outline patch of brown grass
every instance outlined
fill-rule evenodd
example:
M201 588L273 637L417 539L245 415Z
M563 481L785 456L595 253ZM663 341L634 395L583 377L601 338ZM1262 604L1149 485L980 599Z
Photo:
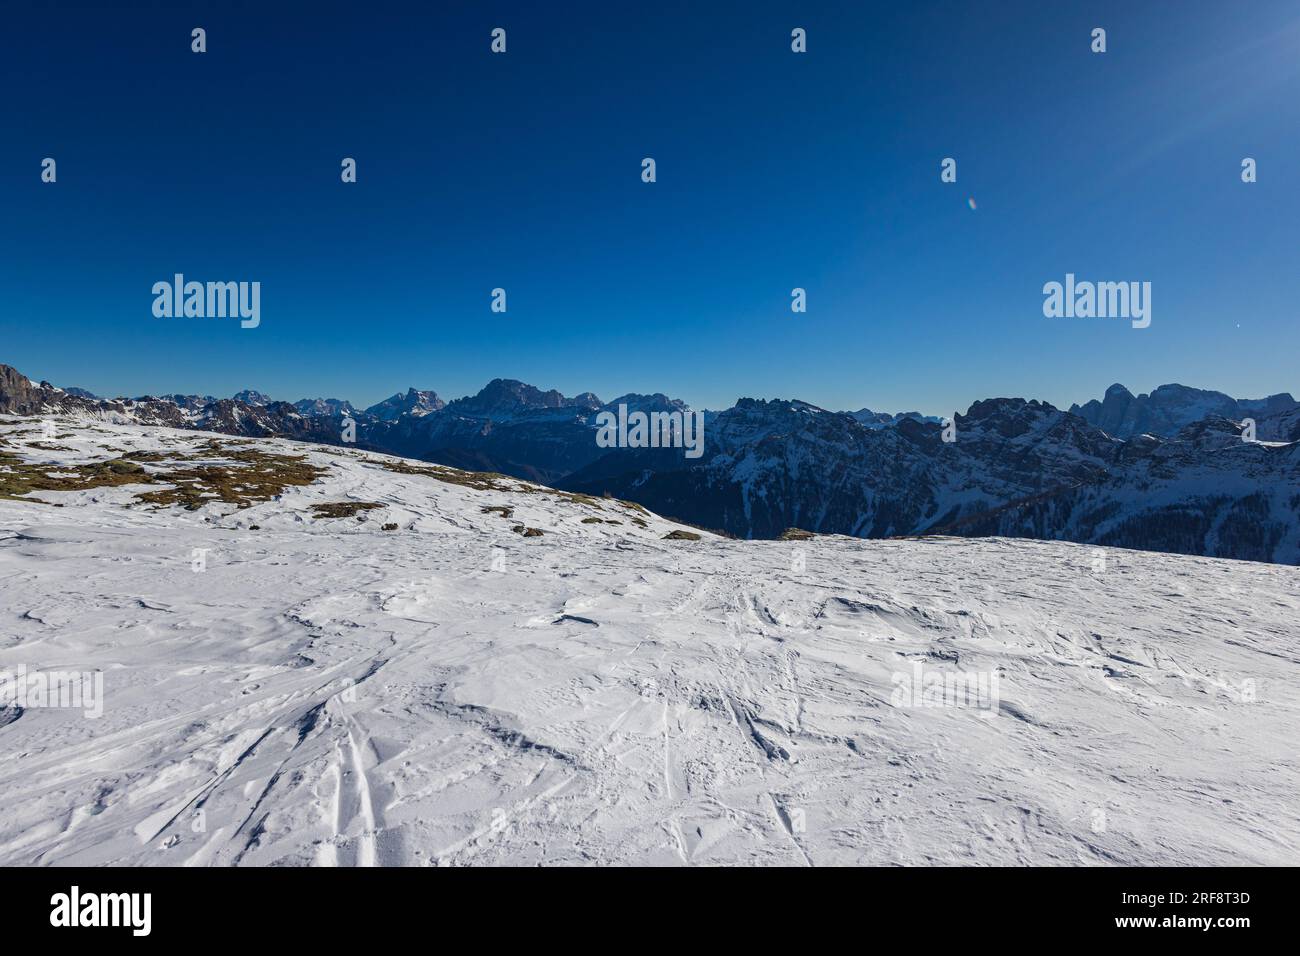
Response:
M378 465L388 471L400 474L428 477L448 483L485 491L515 492L519 490L514 480L500 474L481 472L465 472L437 465L419 466L400 461L388 461L369 459L370 462Z
M380 503L348 501L314 504L311 508L316 518L344 518L356 516L359 512L377 509L385 507Z
M176 457L162 452L150 451L133 451L122 455L123 459L139 462L155 463L172 460Z
M49 491L79 491L93 488L145 483L153 481L139 464L121 459L114 459L89 464L60 466L26 462L17 456L6 452L0 452L0 497L21 500L40 500L22 497L34 492Z
M308 464L304 456L275 455L252 449L243 449L233 452L221 450L219 446L215 450L242 466L205 464L158 473L148 477L152 483L169 484L174 487L139 494L135 498L142 503L161 507L179 505L189 510L196 510L206 504L216 502L234 504L241 509L272 499L289 487L310 485L325 474L327 470Z
M559 490L532 484L497 473L483 472L469 472L438 465L414 465L407 462L364 459L389 471L400 474L421 476L478 490L522 494L537 494L556 501L602 510L602 500L590 495ZM641 505L606 496L606 503L612 502L628 510L644 515L650 514Z

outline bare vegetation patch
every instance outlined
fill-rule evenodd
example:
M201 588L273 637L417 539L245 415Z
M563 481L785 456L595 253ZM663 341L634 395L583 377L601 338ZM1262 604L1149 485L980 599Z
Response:
M134 451L121 455L124 459L137 462L156 463L173 460L177 457L176 456L154 451Z
M106 461L62 465L29 462L10 452L0 450L0 497L28 501L40 501L26 496L36 492L78 491L127 485L171 485L135 495L136 502L161 507L177 504L192 511L210 502L223 502L245 508L281 494L287 487L308 485L325 474L325 470L307 464L304 456L274 455L246 447L248 440L222 443L212 439L200 446L195 454L136 451ZM146 471L142 463L173 465L168 470ZM229 461L218 464L206 460L217 455Z
M522 490L514 480L500 474L481 472L466 472L437 465L419 466L400 461L368 460L391 472L407 475L414 475L432 478L448 483L483 491L515 492Z
M438 465L414 465L407 462L365 459L371 463L395 473L421 476L483 491L494 491L521 494L537 494L549 499L602 510L602 500L590 495L559 490L531 484L496 473L484 472L469 472ZM606 497L606 504L611 502L629 510L648 516L648 511L637 503Z
M33 448L46 451L65 452L72 452L75 450L67 446L48 444L41 442L28 442L26 445L27 448Z
M22 497L33 492L48 491L78 491L101 487L146 483L152 480L138 463L117 459L89 464L60 466L26 462L9 452L0 452L0 498L35 500Z
M377 509L384 507L381 503L349 501L315 504L310 507L316 518L344 518L356 516L359 512Z
M224 464L206 464L154 474L148 478L153 483L167 483L173 487L136 495L138 501L160 507L179 505L189 510L196 510L206 504L218 501L235 505L241 509L275 498L291 486L308 486L324 475L327 470L307 463L305 456L286 456L269 454L255 449L226 451L217 446L214 450L243 467L234 467ZM218 445L213 441L209 447Z

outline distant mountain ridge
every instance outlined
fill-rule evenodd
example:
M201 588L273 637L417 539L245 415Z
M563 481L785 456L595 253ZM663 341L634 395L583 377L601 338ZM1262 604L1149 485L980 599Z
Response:
M1235 399L1221 392L1198 389L1176 384L1161 385L1149 394L1134 395L1118 382L1109 387L1101 401L1092 400L1082 405L1072 405L1069 410L1113 436L1126 439L1146 433L1171 438L1188 425L1212 416L1237 421L1248 418L1264 421L1300 408L1300 404L1288 393L1280 393L1260 399ZM1263 440L1293 440L1272 432L1273 422L1269 422L1269 427L1256 436Z
M941 420L934 416L927 416L915 411L891 414L882 412L875 412L867 408L863 408L857 411L848 413L856 420L869 427L884 427L896 425L904 419L912 419L918 421L938 422Z
M603 448L595 440L597 414L625 405L632 411L685 412L686 404L662 394L628 394L606 403L590 392L571 397L511 379L495 379L474 395L445 402L432 391L409 389L361 411L341 399L304 399L291 405L248 390L229 400L195 396L104 400L73 394L0 365L0 413L25 415L84 413L116 420L256 437L275 436L342 445L346 421L355 427L355 446L467 469L506 474L573 491L633 500L661 514L741 537L775 538L789 528L870 538L927 534L1016 536L1300 564L1300 406L1287 393L1251 401L1172 384L1136 398L1120 385L1107 390L1106 399L1064 412L1045 402L1015 398L982 399L954 417L955 441L946 441L943 423L917 413L833 412L802 401L743 398L728 410L705 412L704 456L686 460L680 449ZM1258 441L1244 441L1242 418L1254 418Z
M440 410L446 405L433 391L420 391L410 387L405 394L399 392L389 398L365 409L365 414L383 421L393 421L404 415L423 415ZM347 410L354 411L349 403Z

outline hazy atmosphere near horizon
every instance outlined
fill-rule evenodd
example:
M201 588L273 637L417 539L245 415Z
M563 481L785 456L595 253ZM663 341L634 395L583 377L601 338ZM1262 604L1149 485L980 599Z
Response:
M110 396L184 392L223 396L251 387L277 398L340 397L364 407L410 385L455 399L500 376L571 394L665 393L697 407L728 408L739 396L799 398L823 407L949 414L985 397L1012 396L1081 404L1119 381L1136 393L1170 381L1248 399L1297 389L1300 325L1295 223L1300 220L1300 9L1285 0L1236 5L1201 2L1046 4L829 2L799 13L808 53L792 56L788 3L562 4L449 5L426 18L405 4L325 4L12 5L0 36L4 149L0 161L0 287L5 361L32 376ZM260 324L154 315L152 286L179 273L188 280L260 282ZM1119 318L1044 316L1045 283L1077 281L1149 283L1147 327ZM483 55L494 22L511 20L508 56ZM204 56L172 40L199 19L207 25ZM1107 50L1094 53L1089 30L1106 23ZM356 182L341 181L342 159L355 159ZM57 161L57 182L42 181L43 159ZM792 312L792 290L803 289L805 312ZM506 311L493 311L493 289L505 290ZM655 160L654 182L643 181L643 159Z

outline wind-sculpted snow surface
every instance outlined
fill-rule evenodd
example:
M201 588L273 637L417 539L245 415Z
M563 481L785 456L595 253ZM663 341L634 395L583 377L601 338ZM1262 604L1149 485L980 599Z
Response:
M193 432L60 421L52 439L33 420L0 419L0 474L37 461L63 470L103 460L140 462L140 472L92 468L76 490L40 490L0 501L0 673L101 672L102 717L69 707L0 705L0 864L265 865L597 864L1294 864L1300 861L1296 716L1300 701L1300 571L1291 567L1010 539L730 541L673 524L628 505L374 455L268 439L239 444ZM267 493L279 462L298 454L310 482ZM167 479L194 482L181 504L166 504ZM263 470L254 495L238 468ZM967 677L978 696L951 693Z

